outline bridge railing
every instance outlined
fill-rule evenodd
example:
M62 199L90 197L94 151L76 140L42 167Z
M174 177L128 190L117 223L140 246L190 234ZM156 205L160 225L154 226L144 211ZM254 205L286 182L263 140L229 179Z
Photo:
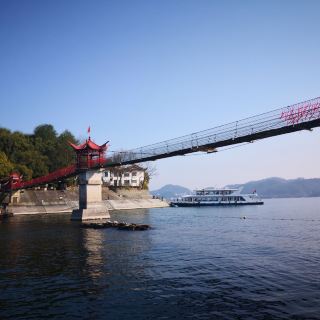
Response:
M74 164L60 169L59 169L44 176L36 178L26 181L22 181L21 178L17 179L13 181L8 180L6 184L2 183L0 187L0 192L5 192L11 190L15 190L29 188L50 183L57 181L76 175L79 168ZM102 167L106 162L106 157L100 157L102 158L89 160L86 164L87 165L85 169L95 168Z
M46 184L52 182L71 176L75 173L77 169L75 165L70 165L70 166L63 168L57 170L44 176L36 178L26 181L19 181L15 183L11 184L11 190L23 189Z
M136 161L137 162L142 161L151 157L155 157L166 154L173 154L179 152L183 153L183 149L189 152L200 150L204 146L228 140L252 135L274 129L289 127L316 119L320 119L320 98L316 98L304 102L278 109L255 116L212 128L207 130L197 132L187 135L142 147L116 153L105 165L112 165Z
M230 141L234 140L239 143L239 138L243 138L248 139L259 133L265 133L272 130L277 129L293 127L305 123L320 119L320 98L316 98L301 103L278 109L255 116L212 128L207 130L197 132L161 142L126 151L116 152L110 159L100 158L90 160L86 169L121 165L122 164L134 163L157 159L182 154L199 151L204 151L206 147L212 146L219 147L232 144ZM14 190L46 184L52 182L75 175L79 169L75 164L67 167L57 170L45 176L26 181L18 181L10 184L10 189Z

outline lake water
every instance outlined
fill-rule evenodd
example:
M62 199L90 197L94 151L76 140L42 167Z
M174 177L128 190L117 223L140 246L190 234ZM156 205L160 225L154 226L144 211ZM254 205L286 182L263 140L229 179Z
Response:
M0 319L210 319L320 319L320 198L303 199L268 199L263 206L234 207L176 208L124 211L112 212L112 219L151 224L153 228L148 231L135 232L112 229L81 229L78 223L69 221L70 215L19 216L0 222Z

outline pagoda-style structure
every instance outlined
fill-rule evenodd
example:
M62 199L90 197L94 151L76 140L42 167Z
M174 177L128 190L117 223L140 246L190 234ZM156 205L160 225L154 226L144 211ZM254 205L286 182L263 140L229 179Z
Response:
M93 142L90 137L82 144L78 145L68 142L74 150L76 154L77 168L79 171L78 181L79 185L79 209L73 210L71 220L82 220L109 219L110 216L105 203L102 200L102 170L101 168L105 162L105 153L107 149L107 142L100 146Z
M74 150L76 154L76 164L78 169L83 170L87 170L95 167L102 166L106 159L105 157L105 153L107 149L107 144L109 141L100 146L93 142L90 137L84 142L80 145L76 145L70 142L69 143Z

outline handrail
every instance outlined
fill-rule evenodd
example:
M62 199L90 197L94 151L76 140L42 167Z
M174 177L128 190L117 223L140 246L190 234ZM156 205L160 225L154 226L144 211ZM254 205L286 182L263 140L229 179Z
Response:
M93 169L111 167L142 162L180 155L194 152L207 150L234 144L246 142L301 130L310 129L314 127L320 126L320 97L278 109L230 123L176 138L125 151L116 152L111 158L106 159L104 156L97 159L88 160L83 166L85 167L73 165L57 170L44 176L27 181L18 181L10 183L1 190L5 190L9 189L14 190L32 187L52 182L78 174L78 171L84 169Z
M112 159L110 159L105 163L105 167L110 166L154 160L166 157L200 151L202 147L217 146L221 147L222 143L233 139L235 143L243 137L258 136L265 132L274 130L269 136L286 133L283 129L288 129L288 133L300 128L302 130L314 121L320 119L320 97L296 104L278 109L230 123L176 138L125 151L120 151L115 153ZM313 126L319 126L315 122ZM229 141L227 145L231 144Z

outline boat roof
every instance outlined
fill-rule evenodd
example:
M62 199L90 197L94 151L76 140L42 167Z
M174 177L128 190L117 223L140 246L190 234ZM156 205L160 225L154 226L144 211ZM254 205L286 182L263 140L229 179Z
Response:
M234 188L222 188L206 187L208 188L196 189L193 191L237 191L240 189Z

